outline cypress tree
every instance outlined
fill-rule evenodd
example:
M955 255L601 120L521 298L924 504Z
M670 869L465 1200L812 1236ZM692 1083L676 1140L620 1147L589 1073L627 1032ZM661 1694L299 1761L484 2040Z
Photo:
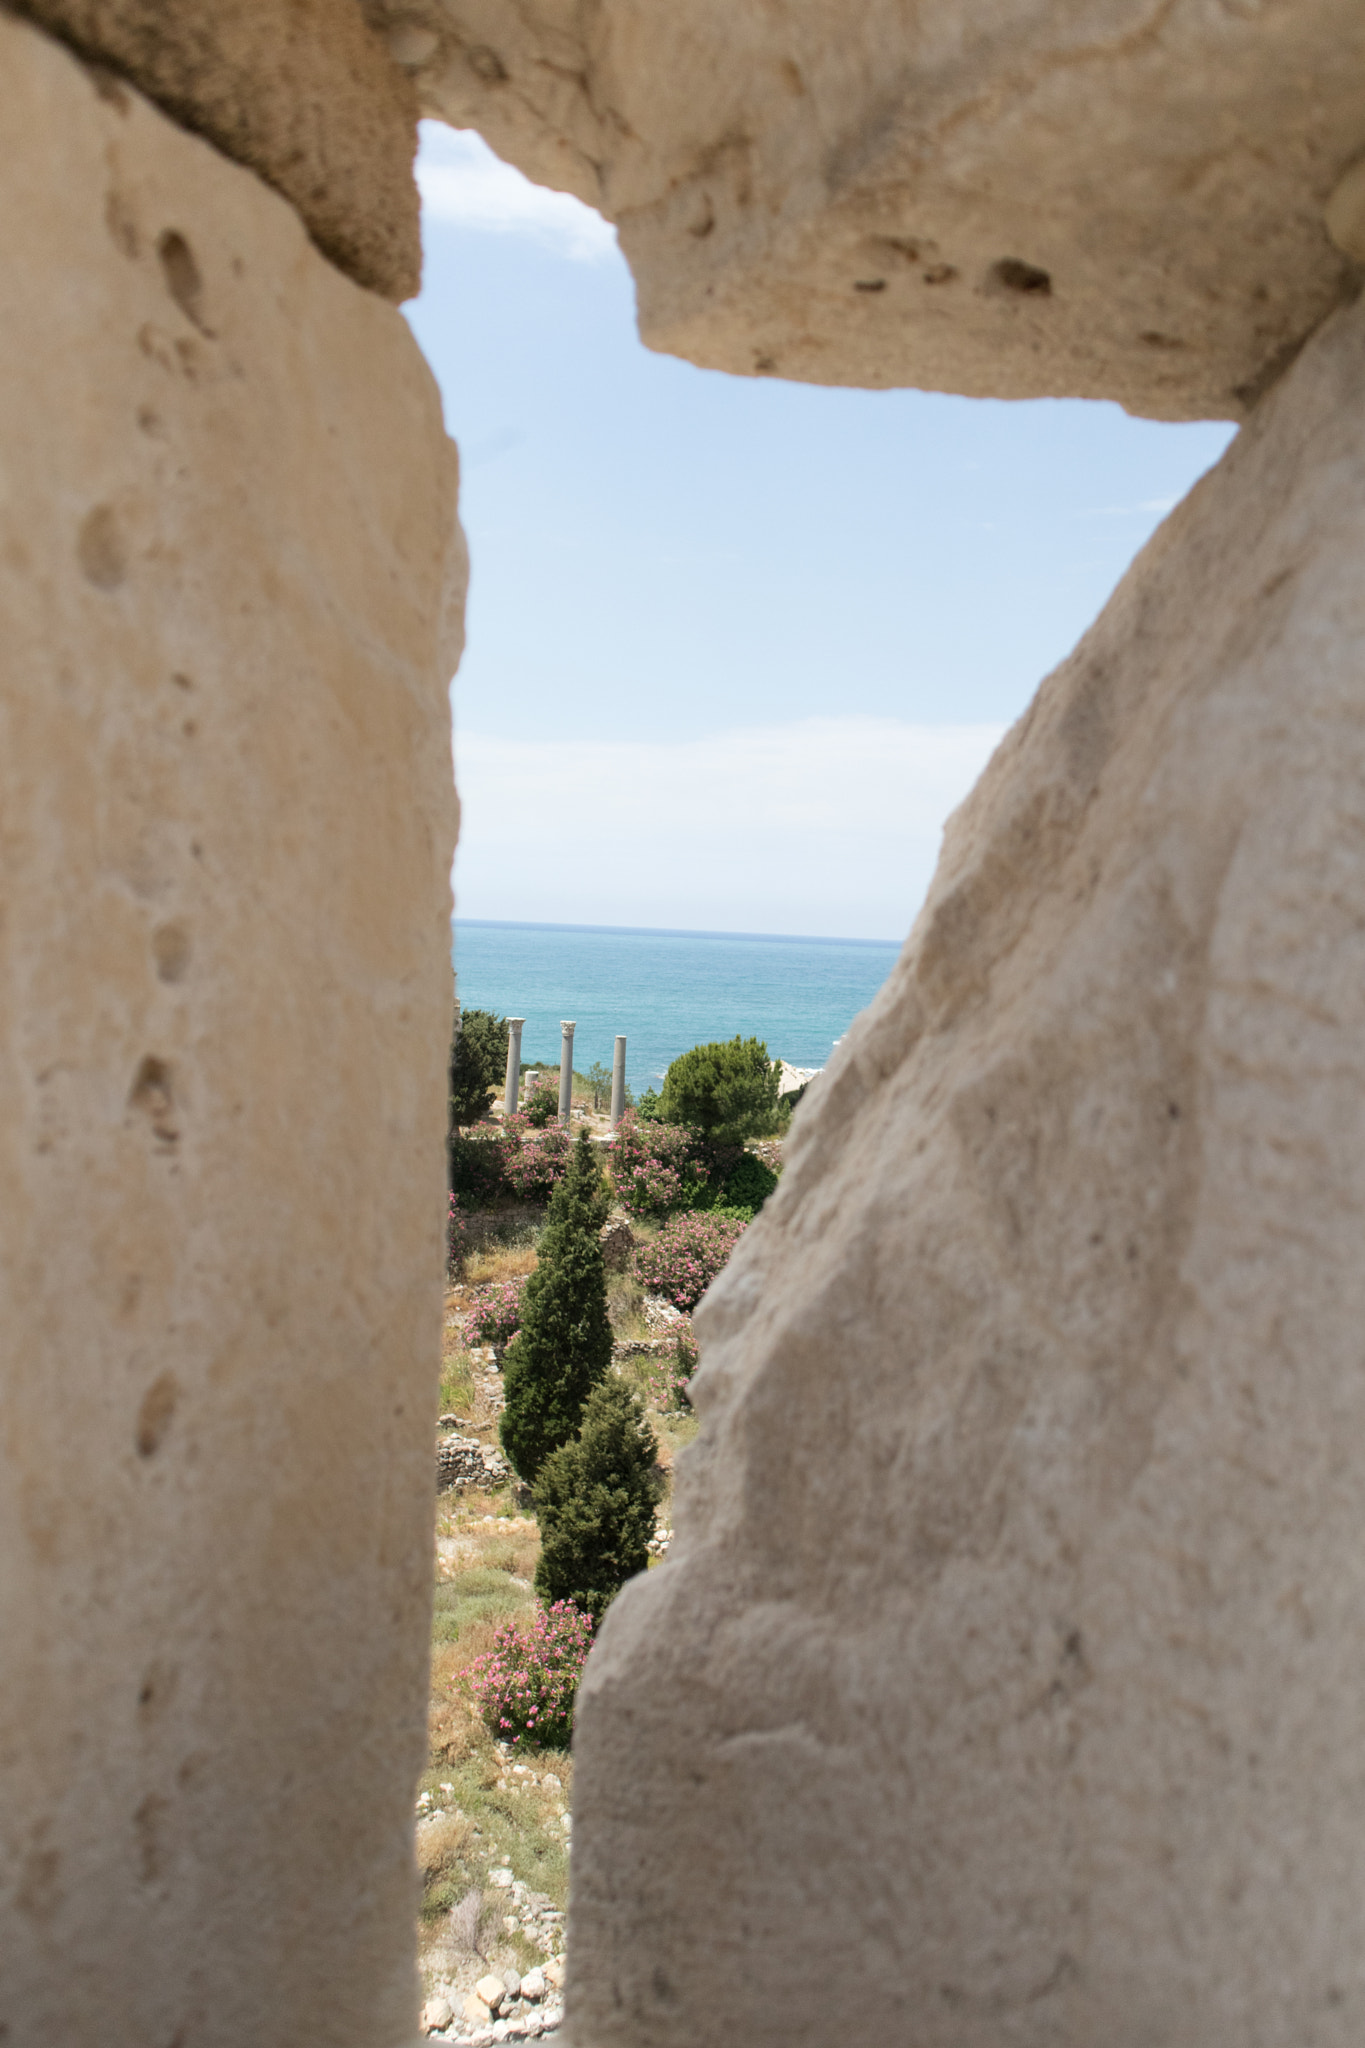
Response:
M449 1061L448 1082L449 1127L453 1138L461 1126L477 1123L488 1114L490 1098L504 1079L509 1032L506 1019L477 1008L457 1014Z
M596 1386L587 1402L579 1436L546 1458L534 1488L542 1545L534 1587L546 1604L568 1599L598 1621L625 1580L646 1568L663 1481L657 1465L657 1441L638 1396L617 1378Z
M521 1479L532 1482L546 1458L576 1434L590 1392L609 1372L612 1350L605 1271L599 1233L609 1209L609 1199L587 1131L581 1131L564 1177L553 1193L535 1267L523 1295L521 1328L504 1355L504 1407L500 1433L504 1451Z

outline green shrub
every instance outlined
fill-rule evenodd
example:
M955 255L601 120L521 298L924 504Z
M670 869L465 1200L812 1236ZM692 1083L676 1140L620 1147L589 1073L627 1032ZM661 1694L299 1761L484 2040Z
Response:
M641 1122L656 1122L661 1120L661 1098L658 1091L651 1087L642 1091L635 1109L637 1117Z
M752 1154L746 1153L724 1182L723 1203L728 1208L745 1208L753 1215L757 1213L778 1184L778 1175L761 1160Z
M504 1356L504 1406L500 1434L504 1451L521 1479L532 1482L547 1457L576 1434L589 1394L610 1368L613 1340L607 1305L606 1275L599 1234L610 1202L592 1142L584 1129L572 1150L567 1171L552 1195L535 1271L528 1278L522 1299L520 1328Z
M501 1125L490 1121L459 1132L452 1131L448 1148L449 1185L452 1194L471 1209L495 1201L507 1192L506 1177L507 1139Z
M457 1017L449 1064L449 1122L452 1138L460 1128L480 1122L488 1111L491 1095L504 1080L507 1057L508 1021L484 1010L470 1009Z
M535 1577L536 1593L547 1602L570 1601L597 1622L626 1579L645 1569L663 1483L657 1464L658 1443L638 1396L617 1379L596 1386L585 1407L580 1435L546 1459L534 1488L542 1546Z
M527 1122L534 1128L543 1129L558 1118L558 1077L546 1071L537 1076L528 1086L523 1106Z
M737 1037L731 1041L697 1046L673 1061L667 1071L660 1099L660 1113L665 1121L685 1124L700 1131L707 1139L721 1143L741 1143L745 1138L769 1134L778 1123L778 1089L781 1063L770 1061L762 1041Z

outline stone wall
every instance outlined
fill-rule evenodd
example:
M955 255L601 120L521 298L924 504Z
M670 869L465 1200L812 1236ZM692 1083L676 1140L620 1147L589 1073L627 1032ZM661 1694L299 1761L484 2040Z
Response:
M413 2027L411 1789L423 1739L448 1025L449 681L464 570L438 395L391 300L415 288L414 111L474 124L532 175L590 198L620 224L649 342L746 375L1111 398L1159 417L1250 417L1244 437L1161 532L964 805L902 964L797 1117L782 1183L703 1315L702 1436L686 1462L669 1562L622 1596L590 1664L580 1720L570 1996L577 2048L809 2047L881 2035L947 2048L1355 2048L1365 2027L1361 1381L1365 932L1365 313L1351 309L1365 258L1365 19L1356 0L860 0L859 6L528 0L33 0L0 14L0 337L0 1035L0 1645L0 2039L7 2048L399 2048Z
M434 1401L442 1267L444 1059L449 1036L448 874L453 828L447 698L463 576L454 466L434 385L400 315L321 257L293 209L255 176L32 27L0 13L0 130L4 136L0 322L0 847L0 1342L0 2037L6 2047L397 2048L415 2023L411 1788L423 1751Z
M893 976L796 1118L781 1185L700 1312L702 1437L683 1462L668 1565L624 1590L590 1662L578 1721L569 2021L582 2048L680 2048L733 2037L751 2048L821 2048L846 2037L962 2048L1352 2048L1365 2035L1365 1375L1365 577L1365 305L1316 336L1231 450L1153 540L1075 654L1046 683L952 823L934 888Z
M426 110L481 132L532 177L577 193L614 219L635 275L641 331L648 344L733 373L877 387L905 385L992 397L1096 396L1160 418L1243 417L1310 331L1359 281L1359 265L1326 234L1323 217L1342 174L1365 149L1365 12L1356 0L688 0L596 0L592 7L526 0L395 0L394 15L422 28L412 72Z

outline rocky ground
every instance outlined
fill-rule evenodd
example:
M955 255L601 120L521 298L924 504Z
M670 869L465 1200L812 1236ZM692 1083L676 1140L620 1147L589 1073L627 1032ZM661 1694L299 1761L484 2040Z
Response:
M430 1758L417 1795L417 1849L424 1890L419 1944L424 2000L422 2031L430 2038L474 2044L554 2036L562 2020L572 1776L572 1756L555 1752L516 1754L492 1740L473 1710L463 1675L506 1620L531 1607L539 1537L531 1503L508 1470L497 1439L503 1384L493 1347L468 1347L464 1329L474 1283L452 1287L447 1299L443 1400L436 1450L442 1489L437 1496ZM666 1303L623 1297L619 1369L646 1372L678 1314ZM654 1415L664 1467L695 1428L690 1415ZM670 1535L666 1500L652 1554L662 1558Z

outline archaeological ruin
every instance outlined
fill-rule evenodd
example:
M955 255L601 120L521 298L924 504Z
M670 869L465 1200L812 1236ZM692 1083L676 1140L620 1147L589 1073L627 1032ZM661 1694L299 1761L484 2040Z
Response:
M1365 214L1365 12L1356 0L66 0L62 0L0 6L5 373L0 385L3 1330L0 1418L0 2045L11 2048L408 2048L416 2037L411 1798L423 1744L449 1017L449 679L460 654L465 559L438 393L398 310L420 273L413 148L419 113L474 129L530 177L583 197L618 225L648 344L731 373L987 395L1105 397L1152 418L1239 421L1229 453L1169 518L956 814L933 889L893 977L802 1106L783 1183L702 1311L701 1436L684 1469L669 1560L620 1596L589 1664L578 1731L568 2019L574 2048L828 2048L849 2038L927 2048L1357 2048L1365 2032Z

